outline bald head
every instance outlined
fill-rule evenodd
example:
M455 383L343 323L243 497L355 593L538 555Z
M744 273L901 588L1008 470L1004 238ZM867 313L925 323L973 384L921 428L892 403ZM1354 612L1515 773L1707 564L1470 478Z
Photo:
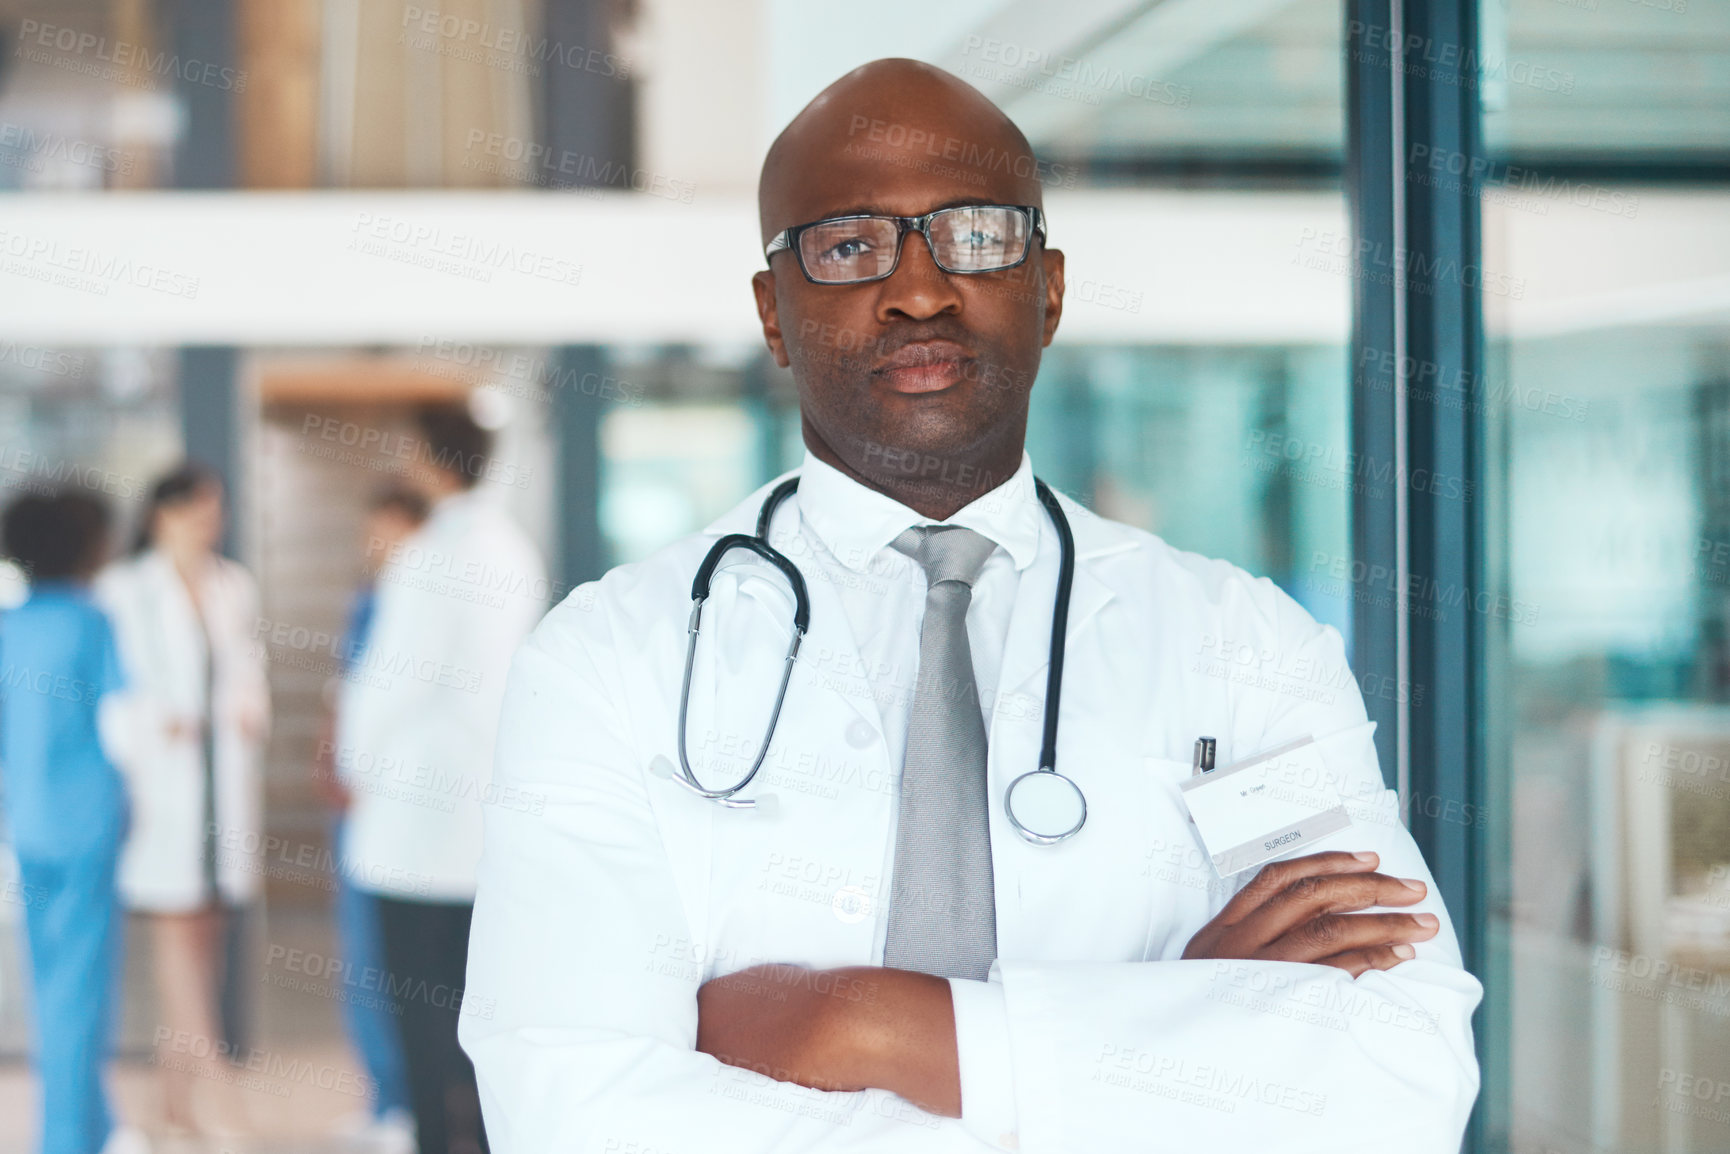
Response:
M921 213L936 205L900 210L874 199L909 185L948 187L953 201L971 200L1043 206L1038 164L1024 135L1009 118L977 89L942 69L911 59L891 58L870 62L841 77L810 102L777 137L766 154L759 181L760 224L765 242L781 229L821 217L859 210ZM854 198L857 203L836 203L836 190Z
M799 391L804 441L816 457L927 516L943 519L1014 474L1022 458L1030 394L1043 350L1055 332L1062 310L1063 256L1036 231L1021 236L1022 254L1012 263L968 273L940 267L933 241L904 230L882 276L844 283L817 283L803 273L803 248L780 251L751 280L766 344L778 364L791 369ZM940 209L985 206L1043 209L1039 168L1021 131L979 91L944 71L916 61L886 58L856 69L825 89L782 132L766 155L758 193L764 244L783 229L854 215L924 217ZM870 236L841 236L829 245L834 251L879 243Z

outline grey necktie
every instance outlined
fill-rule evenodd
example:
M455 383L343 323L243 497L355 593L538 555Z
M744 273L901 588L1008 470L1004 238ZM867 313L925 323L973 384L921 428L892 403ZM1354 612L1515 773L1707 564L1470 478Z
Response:
M950 526L916 526L902 533L892 545L918 562L926 572L928 585L915 694L911 709L903 771L885 961L887 966L941 976L984 980L996 955L994 892L987 805L987 734L980 706L965 621L974 583L995 545L973 530Z

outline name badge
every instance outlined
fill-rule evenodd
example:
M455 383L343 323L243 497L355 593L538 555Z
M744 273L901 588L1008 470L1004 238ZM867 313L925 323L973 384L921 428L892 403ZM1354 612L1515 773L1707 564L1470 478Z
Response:
M1330 776L1319 747L1312 737L1305 737L1234 764L1194 776L1179 785L1193 821L1219 876L1226 878L1327 839L1352 824Z

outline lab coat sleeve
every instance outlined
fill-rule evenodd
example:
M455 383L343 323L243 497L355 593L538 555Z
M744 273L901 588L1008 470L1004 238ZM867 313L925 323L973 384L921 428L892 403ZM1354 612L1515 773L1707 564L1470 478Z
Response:
M123 563L103 572L93 585L93 596L109 619L124 683L122 688L105 695L98 708L99 739L106 756L123 773L134 791L170 754L175 746L168 734L175 713L152 689L146 635L150 627L151 610L141 587L142 578L135 564Z
M94 667L92 683L98 686L97 727L98 742L105 758L118 769L125 752L127 736L127 680L112 622L105 611L100 617L94 630L92 660Z
M648 1151L670 1154L837 1154L856 1151L965 1152L989 1150L955 1120L929 1115L888 1092L828 1093L779 1082L696 1051L697 991L705 970L653 809L639 756L616 701L624 684L602 610L580 608L581 589L552 613L516 656L506 694L494 771L498 794L530 803L489 805L460 1038L476 1069L490 1143L500 1153Z
M1335 967L1236 960L1181 960L1182 950L1201 924L1175 927L1162 960L1131 963L997 962L1003 986L1003 1018L992 1020L987 1000L957 1026L962 1066L1006 1030L1016 1129L1023 1154L1156 1147L1222 1154L1321 1151L1331 1154L1455 1153L1479 1085L1470 1020L1483 991L1462 967L1457 941L1423 858L1399 819L1396 796L1383 788L1357 683L1347 675L1340 635L1316 622L1265 580L1255 583L1253 622L1243 628L1280 654L1281 668L1322 671L1280 691L1244 691L1233 704L1245 754L1303 736L1339 735L1335 782L1355 824L1317 849L1376 851L1385 874L1425 880L1431 893L1415 908L1437 914L1443 928L1410 962L1356 979ZM965 1121L986 1139L1006 1124L1001 1112L974 1117L964 1098ZM1341 687L1328 695L1307 692L1317 681ZM1215 914L1231 895L1218 894L1210 907ZM1256 872L1234 878L1240 889Z
M1003 987L1000 981L950 978L957 1044L957 1056L964 1126L974 1135L1002 1150L1017 1150L1016 1118L1013 1067L1010 1057L1009 1023Z

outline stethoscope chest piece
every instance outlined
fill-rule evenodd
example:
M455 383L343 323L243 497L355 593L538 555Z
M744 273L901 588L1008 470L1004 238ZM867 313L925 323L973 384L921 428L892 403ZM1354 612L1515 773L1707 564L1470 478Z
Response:
M1071 837L1081 829L1086 819L1086 803L1082 791L1072 780L1053 769L1042 768L1022 774L1010 783L1005 796L1005 809L1010 822L1021 837L1034 844L1053 844Z

